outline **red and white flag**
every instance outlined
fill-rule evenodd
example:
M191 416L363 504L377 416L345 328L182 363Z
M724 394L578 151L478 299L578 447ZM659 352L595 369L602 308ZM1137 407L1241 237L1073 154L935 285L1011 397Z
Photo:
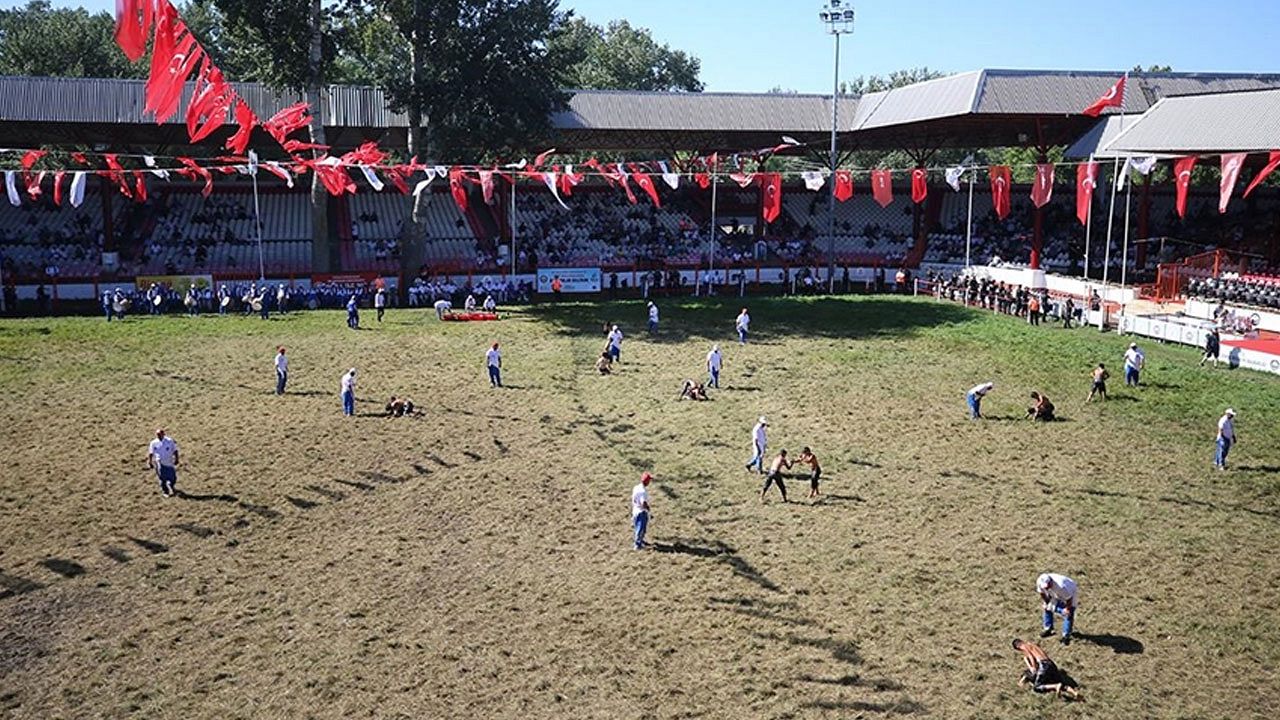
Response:
M1197 155L1190 155L1177 160L1174 165L1176 188L1176 208L1179 218L1185 218L1188 192L1192 174L1192 170L1198 159Z
M1280 167L1280 150L1274 150L1269 153L1268 163L1256 177L1251 182L1243 194L1243 197L1248 197L1251 192L1272 172L1278 167Z
M766 224L772 223L779 217L781 210L782 186L782 178L780 173L763 173L758 175L761 185L761 198L762 218Z
M1221 173L1219 214L1225 214L1233 190L1246 158L1247 153L1233 153L1221 155Z
M993 206L998 218L1002 220L1007 217L1011 209L1010 189L1011 185L1011 168L1007 166L991 166L989 170Z
M836 200L840 202L844 202L850 199L854 193L854 189L852 172L848 170L837 170L835 173L835 180L833 190Z
M893 201L892 182L892 174L891 170L885 169L871 171L871 181L874 200L883 208L889 206Z
M1123 107L1127 74L1118 80L1094 103L1083 110L1082 114L1092 117L1098 117L1105 108L1112 107L1122 108Z
M914 203L919 204L923 202L927 197L928 192L927 179L927 171L923 168L916 168L912 170L912 199Z
M1097 179L1100 165L1092 160L1077 166L1076 207L1078 220L1083 226L1088 223L1091 208L1093 192L1097 185Z
M1040 208L1049 203L1052 196L1054 180L1054 165L1048 163L1036 164L1036 174L1034 183L1031 190L1031 198L1035 207Z

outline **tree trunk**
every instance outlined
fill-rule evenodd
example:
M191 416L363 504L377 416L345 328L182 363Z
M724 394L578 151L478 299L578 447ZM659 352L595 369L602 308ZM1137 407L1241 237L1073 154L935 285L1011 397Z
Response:
M324 124L325 119L323 89L322 32L321 0L311 0L310 19L310 39L309 68L305 98L312 110L309 130L312 143L326 144ZM335 245L332 239L328 214L329 196L317 173L313 172L311 190L313 238L312 269L317 272L332 272L334 268L333 260ZM313 151L313 158L322 156L322 151Z
M411 222L406 223L400 238L400 273L399 294L402 305L407 305L409 286L417 276L425 259L426 227L423 221L426 203L430 201L430 191L424 191L420 198L409 197ZM422 81L425 48L420 48L419 17L419 5L415 1L413 23L414 27L409 44L411 65L410 72L410 100L406 108L408 122L407 135L407 150L410 157L416 157L421 162L426 162L421 100L418 91ZM416 182L410 182L410 188L416 186Z

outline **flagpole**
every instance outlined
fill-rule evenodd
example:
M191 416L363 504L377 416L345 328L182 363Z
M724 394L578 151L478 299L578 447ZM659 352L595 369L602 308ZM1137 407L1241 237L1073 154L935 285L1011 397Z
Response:
M259 192L257 180L257 164L255 155L250 162L250 166L253 191L255 223L256 238L257 242L259 259L260 281L265 281L265 267L263 250L262 231L262 226L259 201Z
M967 271L971 266L971 250L972 232L973 204L974 186L976 174L976 167L970 170L968 201L968 207L966 227L966 242L965 265Z
M1109 262L1111 247L1115 202L1118 182L1120 177L1120 159L1118 155L1114 158L1113 175L1111 186L1111 195L1107 223L1106 242L1104 256L1104 264L1102 280L1104 297L1102 307L1105 307L1105 295L1109 278ZM1098 324L1100 330L1104 327L1103 315L1100 308ZM1125 168L1127 169L1127 162Z
M712 187L711 208L711 221L709 241L708 270L708 274L710 278L712 293L714 293L714 264L716 248L717 204L717 191L718 179L715 166L711 170L711 183Z
M516 244L517 240L517 222L516 213L517 209L516 200L516 187L515 176L513 172L510 184L511 186L511 212L510 223L511 248L510 269L510 282L514 284L518 259Z
M1122 292L1126 286L1127 276L1127 257L1128 251L1131 220L1131 207L1132 181L1130 181L1126 188L1125 219L1123 247L1122 256L1121 279Z
M1084 262L1083 273L1085 281L1089 279L1089 263L1091 236L1092 208L1093 204L1092 196L1093 191L1096 187L1096 181L1089 189L1089 200L1086 212L1086 233L1084 253ZM1091 166L1093 163L1093 155L1091 154L1088 161ZM1086 171L1086 180L1088 180L1089 173Z

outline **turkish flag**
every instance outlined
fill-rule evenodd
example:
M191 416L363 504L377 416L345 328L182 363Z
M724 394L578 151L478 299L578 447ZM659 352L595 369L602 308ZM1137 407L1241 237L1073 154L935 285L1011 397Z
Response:
M1233 153L1221 155L1221 173L1219 214L1225 214L1233 190L1246 158L1247 153Z
M919 204L923 202L927 197L928 192L927 179L927 171L923 168L916 168L912 170L912 199L914 203Z
M837 170L835 173L835 181L833 190L836 200L840 202L844 202L848 200L854 195L854 189L852 172L847 170Z
M1193 168L1199 156L1191 155L1177 160L1174 165L1176 188L1176 210L1180 218L1185 218L1187 197Z
M495 189L494 172L493 170L486 171L481 169L478 173L484 202L488 205L493 205Z
M1054 179L1054 165L1043 163L1036 165L1036 176L1031 192L1031 198L1035 207L1040 209L1051 201Z
M1091 161L1077 166L1077 184L1076 205L1078 221L1085 226L1088 222L1091 208L1093 191L1096 187L1099 168L1098 162Z
M891 170L884 169L880 170L872 170L871 177L873 196L877 203L882 207L886 207L893 202L892 183L892 175Z
M224 148L238 155L243 154L248 146L253 128L259 120L246 103L241 100L237 99L234 114L234 118L238 128L236 132L227 139Z
M656 208L661 208L661 202L657 191L652 179L647 173L635 171L633 167L632 176L636 183L649 197Z
M1106 107L1123 107L1127 75L1121 78L1112 86L1094 103L1083 110L1082 114L1092 117L1098 117Z
M765 223L772 223L779 217L781 210L782 188L782 178L780 173L759 173L761 188L761 199L762 217Z
M1009 166L991 166L989 172L993 206L998 218L1003 220L1009 215L1011 208L1010 188L1011 184L1011 170Z
M148 34L152 25L155 0L116 0L116 17L115 40L126 56L132 62L138 61L145 52Z
M454 200L458 207L463 213L467 213L468 203L467 193L464 184L465 175L462 170L456 167L449 169L449 179L450 191Z
M1248 197L1251 192L1272 172L1280 165L1280 149L1269 153L1268 163L1249 185L1242 196Z

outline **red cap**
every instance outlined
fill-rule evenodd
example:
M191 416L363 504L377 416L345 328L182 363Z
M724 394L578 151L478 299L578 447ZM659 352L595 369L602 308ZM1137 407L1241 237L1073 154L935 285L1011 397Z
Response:
M645 484L649 483L652 479L652 475L648 472L644 472L641 477L641 483Z

